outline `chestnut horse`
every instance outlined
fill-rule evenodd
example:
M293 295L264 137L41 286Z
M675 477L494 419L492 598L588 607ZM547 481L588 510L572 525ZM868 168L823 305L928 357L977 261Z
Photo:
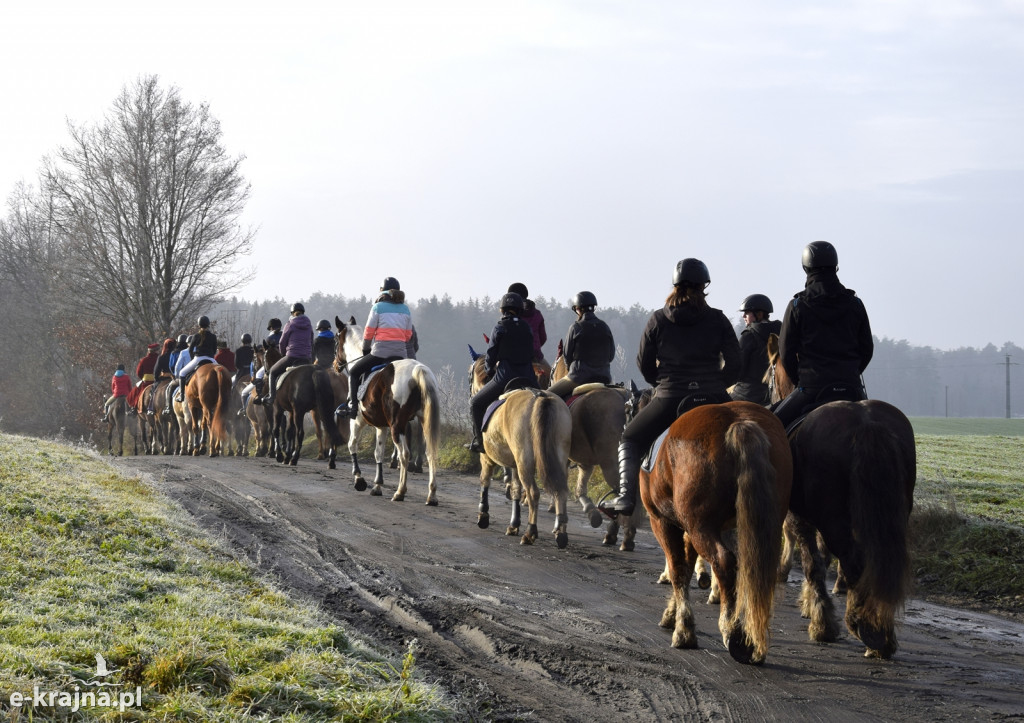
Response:
M742 663L762 664L767 654L770 620L781 545L781 532L792 484L792 458L781 422L764 407L746 401L699 406L681 415L669 428L650 472L640 471L640 495L650 517L651 528L666 555L673 592L659 624L674 629L672 646L682 648L698 647L688 590L698 555L711 562L720 587L721 603L719 626L723 641L733 658ZM736 528L735 552L723 543L723 532Z
M201 455L208 446L209 456L214 457L227 452L230 444L229 427L229 420L231 397L231 374L224 366L214 363L200 365L192 375L186 386L185 395L186 404L191 411L193 435L192 455Z
M569 458L579 469L575 490L575 495L592 527L599 527L604 517L588 495L589 482L596 468L600 468L607 485L617 492L618 474L618 447L626 420L626 405L631 393L620 387L612 387L602 384L586 384L573 391L574 399L569 407L572 419L572 435ZM603 542L607 545L615 545L620 525L624 534L620 550L633 551L636 529L633 516L620 515L611 521ZM551 372L551 381L557 381L567 374L564 356L558 356Z
M383 471L386 437L389 432L399 456L399 483L391 501L403 501L406 495L410 465L409 430L410 421L416 419L422 427L428 468L428 490L426 505L437 506L436 470L440 445L441 409L437 381L432 371L425 365L414 359L401 359L387 364L368 380L365 393L359 404L359 414L351 422L351 431L348 444L353 466L354 486L357 491L365 490L367 485L359 467L357 452L359 434L365 425L376 428L375 460L376 472L371 495L380 496L383 492ZM353 353L353 359L361 354L363 327L355 324L352 318L347 326L336 316L335 323L339 331L339 346L344 346L346 354Z
M895 634L895 618L906 599L911 571L908 550L908 527L916 478L916 452L913 428L901 410L880 400L830 402L814 409L788 432L794 460L794 485L785 531L799 542L804 578L800 600L802 613L810 619L809 636L817 642L832 642L839 636L832 603L824 587L829 551L837 557L847 586L845 622L850 633L866 645L865 656L890 659L899 646ZM783 398L793 387L777 357L777 338L768 343L774 372L773 401Z
M489 511L488 494L491 476L498 465L511 469L513 513L506 534L515 536L519 532L521 513L521 498L525 495L528 508L528 524L520 544L533 544L538 537L537 518L540 498L539 482L555 499L555 525L553 530L558 548L565 548L568 542L567 526L568 522L567 507L568 488L567 467L572 431L572 420L569 410L560 398L548 392L531 388L514 390L503 395L505 402L493 412L482 437L485 453L481 454L481 488L478 519L478 527L485 530L489 525Z

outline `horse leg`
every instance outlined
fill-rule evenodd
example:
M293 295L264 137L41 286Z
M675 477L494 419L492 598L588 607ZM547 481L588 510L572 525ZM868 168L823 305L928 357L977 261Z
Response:
M753 662L755 651L754 643L748 640L742 623L737 614L737 579L738 565L736 556L723 542L713 529L699 530L690 537L691 543L711 565L714 574L718 581L720 604L719 627L723 642L733 658L739 662L748 663Z
M783 524L783 544L778 575L778 582L783 584L787 583L792 568L793 554L796 550L797 544L796 533L793 527L795 523L792 520L792 514L788 513Z
M385 453L384 449L386 441L385 430L381 428L376 430L376 438L374 454L376 469L375 476L370 493L373 496L381 496L383 491L383 484L384 480L383 473L383 461Z
M519 534L521 523L521 500L523 493L523 488L517 472L514 468L507 468L512 470L512 480L511 484L512 494L512 512L509 524L505 534L511 536Z
M291 466L296 466L301 454L301 450L304 442L304 419L300 417L294 427L294 445L291 456L290 461ZM324 459L321 455L320 459Z
M587 493L589 482L592 477L595 467L580 464L575 491L577 500L583 508L583 512L587 517L592 528L599 528L603 519L603 515L593 502Z
M513 475L514 471L513 468L507 467L502 467L502 479L505 489L505 495L507 500L512 500L514 495L513 484L514 484Z
M393 431L393 440L395 452L398 456L399 462L399 483L391 501L404 501L405 496L407 489L407 485L409 469L409 457L408 436L403 432L399 432L396 438Z
M675 525L659 517L651 516L652 532L660 544L665 555L668 580L672 585L672 591L658 625L673 630L671 645L676 648L689 649L698 647L693 612L688 593L689 583L692 577L695 558L687 553L688 546L683 530Z
M818 543L818 537L815 530L807 521L793 515L791 527L799 544L804 578L799 599L802 617L811 619L808 628L809 639L819 642L833 642L838 639L839 631L832 601L825 588L825 574L828 567L823 550Z
M488 495L491 476L495 467L494 463L485 455L481 455L481 481L480 498L478 510L478 520L477 524L480 529L486 529L489 525L489 506Z
M363 419L359 418L351 421L350 434L348 445L348 449L352 462L352 472L354 480L354 488L358 491L364 491L367 487L366 481L362 475L357 456L358 444L359 436L364 424Z

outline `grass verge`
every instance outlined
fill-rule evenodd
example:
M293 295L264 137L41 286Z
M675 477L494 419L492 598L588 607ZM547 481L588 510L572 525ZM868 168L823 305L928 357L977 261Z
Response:
M415 647L400 660L388 659L355 640L314 608L287 597L199 530L183 512L137 479L123 477L93 453L37 439L0 435L0 706L5 720L164 720L229 721L257 718L276 721L365 720L412 721L457 719L454 704L441 690L415 678ZM74 693L107 691L115 694L138 690L142 699L126 707L95 705L72 710ZM58 693L41 706L31 699L16 707L11 700L37 691ZM112 674L100 677L96 655L101 655Z

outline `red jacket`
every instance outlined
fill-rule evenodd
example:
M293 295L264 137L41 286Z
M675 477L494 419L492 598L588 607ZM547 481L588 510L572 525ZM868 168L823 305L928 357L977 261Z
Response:
M131 379L128 374L123 374L119 376L115 374L111 380L111 390L114 397L127 397L132 387Z
M230 350L225 348L223 349L219 349L214 356L214 361L219 364L225 367L229 372L234 373L236 372L235 359L235 354Z
M140 380L152 382L155 368L159 354L157 350L153 350L140 360L137 365L136 373ZM149 379L146 379L146 375L149 375Z

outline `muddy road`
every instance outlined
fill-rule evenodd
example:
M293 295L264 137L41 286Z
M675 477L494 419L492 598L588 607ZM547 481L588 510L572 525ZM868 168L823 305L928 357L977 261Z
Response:
M444 473L439 478L439 507L425 507L426 475L412 475L406 502L391 502L398 472L388 470L384 497L354 491L345 464L331 472L323 462L304 461L290 469L267 459L136 457L116 461L122 468L142 474L191 513L206 530L221 536L284 586L317 603L346 626L398 654L414 639L418 639L417 672L461 697L474 719L565 721L645 720L906 720L939 721L1024 719L1024 625L1002 618L910 600L900 634L901 648L890 663L863 658L863 646L849 636L830 646L810 643L796 605L799 571L779 590L768 658L764 667L740 666L731 659L717 632L718 607L705 605L706 592L694 589L700 650L671 649L669 631L658 626L669 588L656 583L664 561L649 528L638 532L636 550L628 554L602 544L603 529L592 529L576 506L571 509L568 548L559 551L551 534L553 515L542 513L538 544L528 547L503 534L511 508L495 484L491 496L492 527L483 531L476 526L478 487L475 477Z

